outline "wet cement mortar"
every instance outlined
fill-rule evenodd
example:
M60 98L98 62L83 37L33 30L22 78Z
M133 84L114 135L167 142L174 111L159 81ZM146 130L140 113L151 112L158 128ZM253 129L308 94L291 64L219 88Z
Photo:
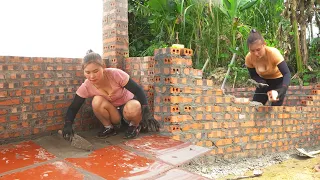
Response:
M211 179L238 179L253 178L254 171L262 171L261 179L302 179L297 177L296 173L308 174L308 176L304 176L303 179L320 179L320 171L319 173L314 170L314 167L320 163L320 154L318 154L316 158L310 158L298 156L298 151L294 149L285 152L281 152L270 154L264 155L260 157L248 158L243 158L228 160L219 158L212 155L204 156L194 159L188 163L183 165L182 168L189 171ZM308 152L318 150L320 150L320 146L309 148L303 148ZM287 173L283 178L281 174L284 170ZM294 171L290 170L291 168L295 168ZM313 177L317 175L317 178Z

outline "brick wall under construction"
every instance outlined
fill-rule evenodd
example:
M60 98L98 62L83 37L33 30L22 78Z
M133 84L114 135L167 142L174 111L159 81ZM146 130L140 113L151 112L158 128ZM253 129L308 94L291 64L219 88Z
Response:
M211 154L222 156L227 159L232 158L254 156L292 149L295 147L305 147L318 145L320 132L319 128L320 122L320 85L306 86L290 86L284 106L275 107L258 105L249 101L255 88L243 88L226 90L224 95L221 90L212 88L213 83L212 80L202 79L202 71L192 68L192 59L191 61L192 50L188 49L180 49L167 48L156 50L154 58L155 64L147 69L142 70L152 75L154 82L153 86L149 86L147 90L153 90L154 102L154 112L155 116L162 124L162 134L171 136L175 139L179 140L192 142L198 145L207 147L212 149ZM137 65L131 70L139 72Z
M192 69L192 49L178 49L167 48L155 50L155 56L145 57L134 57L126 58L124 70L129 73L131 77L142 85L148 96L149 103L154 111L155 118L162 124L161 134L170 136L177 140L188 141L198 145L207 147L212 149L211 154L220 155L226 158L257 156L267 153L291 149L297 146L304 147L318 145L320 132L320 85L307 86L301 87L293 86L289 87L288 96L285 103L289 106L272 107L268 106L258 106L249 101L247 92L253 92L253 88L231 89L225 92L230 95L224 95L221 90L212 88L212 80L203 79L201 70ZM0 136L1 142L8 142L22 137L27 138L32 135L53 133L62 128L66 111L71 102L76 90L84 80L83 74L80 63L80 59L72 58L45 58L0 56ZM78 114L75 121L75 129L80 130L86 130L92 127L96 127L97 121L93 114L89 99Z

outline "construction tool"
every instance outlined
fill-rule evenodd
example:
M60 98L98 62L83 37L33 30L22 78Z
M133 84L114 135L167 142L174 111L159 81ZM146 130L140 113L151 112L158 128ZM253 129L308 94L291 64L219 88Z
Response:
M250 82L257 87L261 88L263 87L267 87L270 85L263 83L259 83L252 79L248 79L249 83Z
M307 157L305 156L312 158L314 158L316 154L319 154L320 152L320 150L308 152L304 149L302 148L296 148L296 151L297 149L299 153L297 154L298 156Z
M245 179L257 177L262 175L263 173L263 171L261 170L257 170L259 169L253 171L253 175L249 176L241 176L234 179L227 179L230 180L236 180Z
M82 137L76 134L74 134L71 140L71 146L75 147L79 149L87 150L88 151L92 151L94 149L92 144L88 141ZM60 130L59 129L58 134L62 135L62 130Z

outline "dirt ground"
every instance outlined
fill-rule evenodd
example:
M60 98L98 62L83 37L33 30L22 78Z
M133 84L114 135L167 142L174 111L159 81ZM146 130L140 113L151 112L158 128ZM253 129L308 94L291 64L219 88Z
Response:
M315 167L320 164L320 154L314 158L310 158L297 156L298 152L299 151L294 150L284 153L277 153L270 155L266 155L262 157L256 158L247 158L239 159L234 161L228 160L223 160L210 156L202 157L192 161L187 165L186 164L183 168L187 169L192 172L199 174L206 177L210 179L223 180L247 179L268 180L313 180L320 179L320 172L315 171ZM253 177L253 172L262 170L262 175L257 177ZM308 152L320 149L320 147L314 147L309 149L305 148Z

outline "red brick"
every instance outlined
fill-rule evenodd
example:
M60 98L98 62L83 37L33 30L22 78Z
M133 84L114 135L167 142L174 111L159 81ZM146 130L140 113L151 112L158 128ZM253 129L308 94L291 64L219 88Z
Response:
M10 117L9 115L9 120L12 121L18 121L20 118L20 116L16 115L11 115Z
M245 137L235 137L234 139L234 143L247 143L249 141L249 137L247 136L243 136Z
M8 93L7 91L0 91L0 98L5 97L7 97Z
M5 123L6 121L6 117L4 116L0 116L0 123Z
M208 136L210 138L220 138L225 136L226 135L225 132L221 131L213 131L209 133Z
M21 100L12 98L7 100L2 100L0 101L0 105L4 105L8 106L12 105L16 105L20 104L20 101Z
M15 124L10 124L9 128L10 126L10 129L14 130L18 128L18 124L14 123Z
M258 128L248 128L246 129L245 130L245 134L256 134L260 131L259 130Z
M215 141L215 145L220 146L222 146L232 144L232 139L222 139L218 140L216 143Z
M22 122L22 127L29 127L29 123L27 122Z
M0 109L0 115L3 115L7 114L7 110L3 109Z
M243 148L247 150L250 149L256 149L257 148L257 144L246 144L245 148Z
M278 118L283 119L289 118L291 116L288 114L278 114Z
M48 131L52 131L59 130L63 128L63 124L56 124L58 125L47 126L46 129Z
M193 50L192 49L184 48L180 50L180 55L183 56L192 56L193 54Z
M320 90L312 90L311 93L313 95L320 95Z
M241 127L251 127L255 126L255 122L253 121L244 121L246 122L241 122Z
M233 102L236 104L249 104L250 102L249 98L233 98Z
M31 100L30 96L26 97L21 98L23 99L23 103L30 103L31 101Z
M263 141L265 139L264 135L256 135L258 136L253 136L250 138L254 141Z

